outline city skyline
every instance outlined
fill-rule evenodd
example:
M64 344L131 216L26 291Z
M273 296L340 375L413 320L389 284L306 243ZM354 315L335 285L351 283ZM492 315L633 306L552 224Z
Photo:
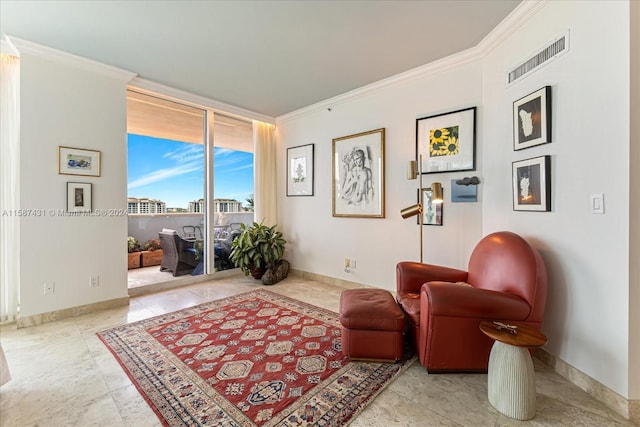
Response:
M156 199L165 202L167 208L188 208L189 202L204 198L204 146L200 144L188 143L133 134L128 134L128 173L127 192L129 197ZM253 153L249 153L222 148L214 147L214 198L235 199L247 206L246 199L253 195Z

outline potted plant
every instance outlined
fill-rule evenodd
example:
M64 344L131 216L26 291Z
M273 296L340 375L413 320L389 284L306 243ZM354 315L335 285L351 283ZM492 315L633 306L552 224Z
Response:
M141 256L140 252L141 250L140 245L137 239L129 235L127 240L128 248L128 269L140 268L141 264Z
M161 243L159 239L151 239L146 242L144 246L144 250L141 254L141 263L142 267L145 267L159 265L162 263L163 253Z
M283 237L282 233L276 230L276 225L269 227L263 224L254 222L252 226L246 228L245 224L241 224L241 233L232 243L232 250L230 255L230 259L236 267L240 268L245 275L251 274L256 279L260 279L266 269L273 266L280 260L284 253L286 241Z

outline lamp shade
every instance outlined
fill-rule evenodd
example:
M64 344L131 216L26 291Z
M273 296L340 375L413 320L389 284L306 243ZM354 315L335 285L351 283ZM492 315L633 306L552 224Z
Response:
M417 178L417 165L415 160L412 160L408 162L407 169L407 179L409 180L413 180Z
M432 203L436 204L440 204L443 203L443 192L441 183L437 182L433 182L431 185L432 195Z
M418 203L406 208L405 208L401 210L401 215L403 219L405 219L418 215L422 212L422 204Z

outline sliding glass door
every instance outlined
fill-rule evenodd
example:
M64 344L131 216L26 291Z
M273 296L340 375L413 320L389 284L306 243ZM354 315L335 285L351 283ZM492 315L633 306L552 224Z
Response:
M215 255L214 264L216 271L228 270L234 268L229 258L232 247L232 241L240 234L241 224L250 225L253 221L253 156L252 123L221 114L215 114L213 122L213 189L212 210L212 232Z

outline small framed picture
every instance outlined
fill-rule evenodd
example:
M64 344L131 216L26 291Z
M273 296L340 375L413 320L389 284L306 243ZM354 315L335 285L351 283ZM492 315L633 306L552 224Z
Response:
M551 143L551 86L546 86L518 100L513 103L513 120L514 142L514 150L519 150L542 144Z
M67 182L67 212L81 213L92 211L92 183Z
M422 200L423 206L423 214L422 225L432 225L443 226L443 203L435 204L432 201L432 197L433 193L430 188L425 188L427 189L423 189L423 196ZM422 201L418 200L419 204ZM418 192L420 191L418 188Z
M287 196L314 196L314 144L307 145L289 148L287 150Z
M101 151L81 149L69 147L59 146L59 169L59 174L93 176L101 176Z
M475 143L476 127L475 123L476 107L465 109L418 119L416 123L416 158L422 157L421 169L423 174L475 170Z
M334 217L385 218L385 159L384 155L385 137L385 128L333 139L332 167L333 171L333 186L332 213Z
M513 188L513 209L517 211L539 211L546 212L551 211L551 158L548 154L544 156L513 162L513 166L512 174L513 180L512 184Z

